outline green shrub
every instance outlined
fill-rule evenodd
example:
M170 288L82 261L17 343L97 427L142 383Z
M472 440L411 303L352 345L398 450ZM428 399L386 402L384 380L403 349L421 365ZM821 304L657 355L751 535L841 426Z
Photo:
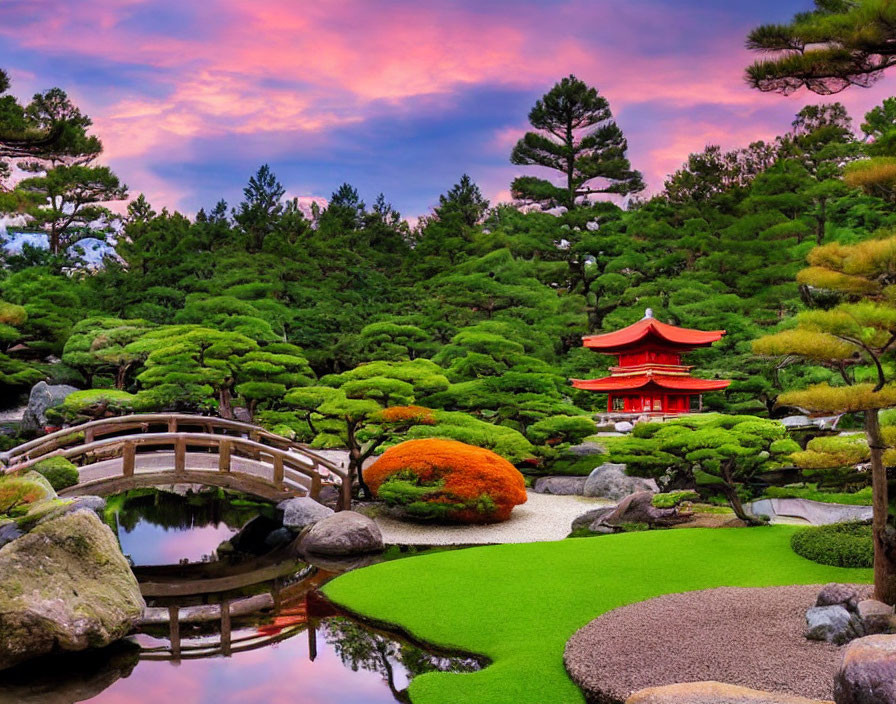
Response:
M40 461L34 465L33 469L47 479L52 487L57 492L77 484L79 480L79 475L77 467L67 459L62 457L52 457Z
M657 508L673 508L684 501L694 501L699 499L699 495L696 492L687 490L655 494L652 499L652 505Z
M808 484L804 487L768 487L765 492L765 496L769 498L799 498L822 502L851 505L868 506L872 505L872 490L870 486L853 493L819 491L816 484Z
M849 522L808 528L798 531L791 539L791 547L799 555L820 564L843 567L873 567L873 548L871 525L855 522Z
M113 389L89 389L74 392L67 396L62 404L56 407L48 409L46 413L48 419L53 422L78 423L103 417L126 415L135 411L135 396L127 392Z

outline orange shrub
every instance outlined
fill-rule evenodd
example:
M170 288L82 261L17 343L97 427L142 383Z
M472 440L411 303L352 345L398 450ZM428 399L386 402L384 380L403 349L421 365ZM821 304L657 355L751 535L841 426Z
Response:
M364 478L374 495L393 505L400 505L412 516L423 518L440 518L462 522L494 522L506 520L515 506L527 500L524 478L512 464L492 451L453 440L420 439L405 442L389 449L373 464L364 471Z
M376 414L376 420L385 423L411 423L423 425L434 425L436 421L435 415L432 409L419 406L395 406L384 409Z

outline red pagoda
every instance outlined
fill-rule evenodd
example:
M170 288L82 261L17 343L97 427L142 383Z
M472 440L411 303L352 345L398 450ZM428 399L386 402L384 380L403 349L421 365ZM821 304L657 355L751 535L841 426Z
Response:
M608 393L608 413L623 413L676 414L702 410L702 393L724 389L730 384L730 380L709 380L692 377L689 372L693 367L680 364L682 354L697 348L710 346L725 334L725 330L701 331L673 326L656 321L648 308L643 319L623 329L609 333L583 337L583 345L602 353L617 356L619 365L610 368L610 376L591 380L572 379L573 387Z

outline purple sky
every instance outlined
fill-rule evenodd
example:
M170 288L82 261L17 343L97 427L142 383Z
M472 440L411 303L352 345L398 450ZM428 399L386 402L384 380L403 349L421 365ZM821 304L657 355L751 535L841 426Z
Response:
M107 149L104 157L136 194L143 190L156 207L178 208L189 214L223 196L233 205L240 199L242 187L261 162L269 162L291 195L326 197L344 181L354 184L369 203L381 191L407 217L426 213L463 172L469 172L493 201L509 198L508 184L521 171L507 160L513 144L526 129L526 114L536 99L569 72L596 86L607 98L629 141L632 164L645 173L652 192L691 153L712 142L730 148L783 132L800 106L821 99L805 93L787 98L750 91L743 82L743 67L753 58L742 47L747 30L760 23L782 21L811 6L810 0L759 0L731 3L714 0L505 0L479 1L361 0L298 2L287 0L78 0L4 0L0 5L0 65L11 73L14 93L22 97L55 85L62 86L91 117ZM892 92L892 77L869 89L852 89L839 96L857 118Z

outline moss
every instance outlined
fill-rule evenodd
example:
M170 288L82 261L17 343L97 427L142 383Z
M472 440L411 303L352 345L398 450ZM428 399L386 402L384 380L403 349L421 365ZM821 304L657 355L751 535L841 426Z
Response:
M672 508L678 505L684 501L693 501L699 499L699 496L696 492L684 490L686 491L677 491L655 494L652 499L652 506L659 508Z
M78 468L72 462L65 458L61 457L52 457L40 461L34 465L34 470L46 478L55 491L59 491L78 484L79 478Z
M0 476L0 514L5 514L11 516L20 515L28 510L30 504L50 498L54 498L56 494L49 482L41 475L34 471L30 471L23 475L11 474Z

